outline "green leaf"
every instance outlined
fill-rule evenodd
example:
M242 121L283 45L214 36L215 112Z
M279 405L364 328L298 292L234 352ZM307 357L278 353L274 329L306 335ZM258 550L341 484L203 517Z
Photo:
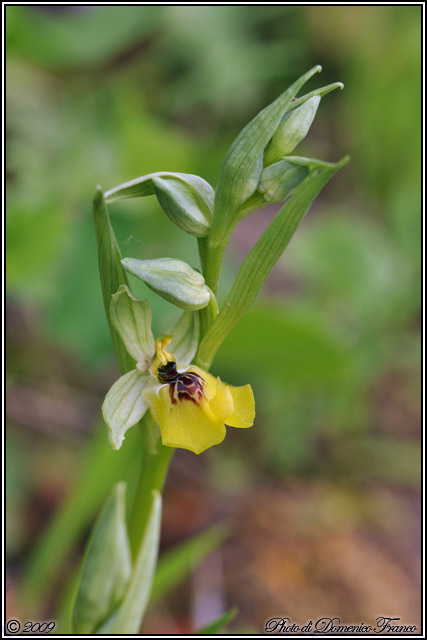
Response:
M133 370L119 378L109 391L102 406L102 411L104 419L109 428L109 440L111 445L115 450L121 447L126 431L137 423L142 417L148 408L148 404L143 394L143 390L150 383L151 379L149 374L144 374L137 370Z
M111 298L110 311L111 320L115 328L119 334L128 352L137 363L137 367L139 371L143 372L147 371L154 354L155 348L153 335L151 330L152 312L149 304L147 300L140 300L133 296L129 289L126 285L121 285L119 289Z
M93 209L96 235L98 250L98 259L102 291L106 316L109 324L113 345L121 372L125 373L134 367L134 363L128 353L121 339L113 325L110 316L110 308L111 296L116 293L121 285L127 285L127 280L125 272L121 264L121 254L112 228L110 222L107 208L102 190L98 186L93 203Z
M125 521L125 502L126 484L123 482L116 484L98 519L88 543L83 565L80 584L73 610L73 634L92 634L98 625L104 621L121 600L131 575L131 561L130 550Z
M253 302L270 272L280 257L310 206L323 187L336 172L349 161L347 157L340 162L311 176L298 188L294 195L282 208L261 236L245 260L237 275L231 290L220 312L201 342L197 359L197 363L204 368L209 368L215 353L224 339L241 318Z
M313 75L321 70L321 66L316 66L300 78L271 104L259 113L241 132L231 146L224 159L221 169L215 196L214 213L210 235L210 242L212 246L220 244L225 234L227 238L235 223L235 213L239 206L256 190L262 171L262 155L267 145L273 136L285 113L292 104L292 100L300 89Z
M49 586L59 580L64 570L67 555L91 523L100 503L104 500L114 482L126 478L139 457L140 434L132 431L127 438L129 442L119 451L113 451L106 441L104 422L100 420L89 446L86 451L82 452L79 476L70 494L52 518L42 536L37 542L26 564L26 571L21 586L21 596L24 608L30 610L41 609L49 596Z
M190 539L185 541L174 548L162 554L159 560L153 584L151 599L153 601L163 597L173 589L219 545L223 542L227 534L225 527L221 525L215 525Z
M173 222L185 231L197 237L205 237L208 233L213 210L214 196L214 191L210 184L199 176L191 174L166 172L158 172L143 176L122 184L105 193L106 201L110 203L118 200L137 197L144 197L155 194L164 211Z
M153 491L152 505L148 522L136 561L134 569L123 599L118 609L108 621L96 631L100 634L138 634L149 599L158 553L160 535L161 515L161 494L157 491Z
M177 361L186 364L191 363L197 351L200 329L200 322L198 313L188 311L183 313L181 317L169 333L173 336L170 345L170 351L174 354Z
M198 634L205 634L209 635L214 634L218 634L234 619L238 612L238 608L234 607L230 609L230 610L223 614L215 620L209 623L194 633Z
M152 260L141 260L130 258L126 258L121 262L126 270L142 280L155 292L170 302L181 308L188 310L197 310L207 306L210 300L210 293L201 274L193 269L184 261L172 258L163 258Z

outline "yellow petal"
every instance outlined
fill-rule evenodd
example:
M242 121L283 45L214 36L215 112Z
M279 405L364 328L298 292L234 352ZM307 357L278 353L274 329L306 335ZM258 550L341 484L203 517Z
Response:
M216 394L209 402L210 409L221 419L225 422L227 422L227 418L234 413L234 404L232 395L228 386L223 383L218 377L216 380Z
M177 400L173 405L168 384L155 391L154 390L147 392L146 396L154 417L160 428L163 445L188 449L198 454L210 447L222 442L226 433L224 423L209 410L209 406L201 406L207 400L202 400L200 404L188 399ZM204 371L203 377L207 375Z
M230 392L234 403L234 410L233 414L225 419L227 425L240 428L246 428L252 426L255 418L255 405L253 392L251 387L249 384L241 387L226 386Z
M205 397L208 401L215 397L217 390L217 379L213 376L205 371L194 365L184 368L184 373L189 373L194 372L202 378L203 382L203 392Z

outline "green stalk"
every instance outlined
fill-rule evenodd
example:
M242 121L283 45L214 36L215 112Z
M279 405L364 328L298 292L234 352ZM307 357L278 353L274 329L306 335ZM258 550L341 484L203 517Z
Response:
M202 238L198 238L198 247L201 270L207 284L206 275L207 267L209 263L209 251L207 241L207 237ZM209 310L205 307L199 311L200 325L200 339L203 337L209 328L210 324L210 315Z
M206 254L207 254L205 270L204 271L204 275L206 283L216 295L220 277L224 252L233 230L232 228L225 233L220 243L213 242L209 235L207 241L207 249Z
M163 445L159 439L156 444L156 449L154 450L150 447L149 436L149 430L154 420L148 411L140 423L142 430L142 455L139 478L129 519L128 531L131 549L133 558L136 558L146 527L150 513L152 502L152 490L158 490L161 494L165 482L169 466L174 449Z
M225 242L221 252L217 254L217 258L219 258L219 264L214 259L215 253L209 245L209 237L204 238L198 238L198 245L200 261L204 278L207 285L211 290L213 294L208 305L199 311L200 317L200 340L201 340L215 319L218 313L218 306L215 297L216 291L210 286L210 282L218 281L221 268L223 254L226 244ZM211 272L214 261L218 270L218 277Z
M198 250L202 273L204 274L205 272L208 260L208 252L207 237L202 237L204 238L197 238L198 244Z
M173 448L163 446L159 440L153 445L152 433L156 433L156 429L153 425L151 416L148 412L140 422L142 441L141 451L140 476L129 521L129 534L132 552L135 558L143 537L152 500L152 489L162 490ZM110 222L108 211L102 190L98 187L94 201L94 216L98 250L100 277L106 315L110 330L116 355L122 374L132 369L135 365L118 334L112 324L110 316L110 306L111 296L116 293L121 284L127 284L126 276L121 263L121 255L115 235Z

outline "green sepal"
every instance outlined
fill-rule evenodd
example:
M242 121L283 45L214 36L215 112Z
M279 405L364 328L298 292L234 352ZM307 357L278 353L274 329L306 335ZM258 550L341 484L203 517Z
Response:
M154 355L155 347L154 338L151 330L152 312L148 301L137 299L130 291L126 285L121 285L116 293L112 296L110 306L110 315L112 323L119 334L128 352L137 364L137 369L143 373L147 371Z
M124 594L132 573L130 548L125 520L125 501L126 485L123 481L115 485L107 501L98 518L88 543L83 562L80 581L73 609L72 618L73 633L80 635L92 635L100 624L110 615L123 598Z
M116 450L121 447L126 431L137 423L143 416L148 408L148 404L143 393L144 389L148 386L152 379L149 374L141 372L135 369L120 377L114 384L106 395L102 408L103 417L109 429L108 435L111 446Z

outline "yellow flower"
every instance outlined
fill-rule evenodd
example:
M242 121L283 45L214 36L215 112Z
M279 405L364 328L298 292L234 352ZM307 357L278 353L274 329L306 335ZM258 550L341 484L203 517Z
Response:
M199 332L197 314L186 312L172 330L176 357L166 351L166 347L171 341L171 336L163 336L155 341L151 331L151 310L147 301L135 298L126 286L122 285L112 297L110 311L112 323L123 342L129 354L135 360L135 368L122 375L113 385L106 396L102 408L103 417L107 425L110 444L115 449L120 449L127 431L139 422L149 407L160 428L163 445L184 448L199 453L223 440L226 434L225 425L243 428L252 426L255 414L253 393L250 386L232 387L190 363L196 352Z
M155 340L156 355L150 370L151 375L156 377L156 382L145 389L143 393L160 428L163 445L188 449L198 454L210 447L220 443L224 440L226 433L225 425L241 428L251 427L255 418L254 396L250 385L239 387L230 386L194 365L180 367L173 356L164 349L170 343L170 336Z

